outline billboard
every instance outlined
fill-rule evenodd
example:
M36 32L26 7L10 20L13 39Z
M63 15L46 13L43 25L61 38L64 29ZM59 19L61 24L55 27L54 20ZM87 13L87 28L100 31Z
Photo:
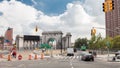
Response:
M24 35L24 41L40 41L40 36L30 35Z

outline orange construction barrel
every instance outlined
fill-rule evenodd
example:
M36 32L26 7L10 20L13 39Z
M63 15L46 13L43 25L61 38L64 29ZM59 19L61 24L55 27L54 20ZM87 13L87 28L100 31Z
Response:
M30 56L29 54L29 60L33 59L32 58L31 54Z
M9 53L8 57L8 61L11 61L11 55Z
M41 59L44 59L44 55L45 54L41 53Z
M37 54L35 54L35 58L33 59L37 60Z

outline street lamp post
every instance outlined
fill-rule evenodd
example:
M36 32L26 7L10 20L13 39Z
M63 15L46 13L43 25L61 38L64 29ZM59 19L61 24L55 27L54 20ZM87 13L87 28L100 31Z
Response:
M64 52L65 50L65 43L66 39L64 37Z
M64 33L61 33L61 55L62 53L62 47L63 49L62 44L62 34Z
M51 57L53 57L53 42L51 45Z
M42 43L42 38L40 38L41 43L40 41L41 45Z
M51 45L51 57L53 57L53 45L54 39L52 38L49 40L52 42Z
M69 36L68 38L68 49L69 47Z
M108 40L106 43L107 47L108 57L107 61L109 61L109 50L110 42Z

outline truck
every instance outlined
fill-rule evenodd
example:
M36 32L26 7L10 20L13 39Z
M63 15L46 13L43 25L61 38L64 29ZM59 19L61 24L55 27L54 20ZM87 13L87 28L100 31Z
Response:
M67 56L74 56L74 48L67 48Z

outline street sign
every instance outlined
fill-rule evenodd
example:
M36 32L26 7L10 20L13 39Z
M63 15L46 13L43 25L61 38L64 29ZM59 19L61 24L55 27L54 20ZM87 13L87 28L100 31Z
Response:
M81 45L81 50L84 51L86 50L86 46L84 44L82 47Z
M106 44L109 48L110 45L110 42L108 41L107 40Z

